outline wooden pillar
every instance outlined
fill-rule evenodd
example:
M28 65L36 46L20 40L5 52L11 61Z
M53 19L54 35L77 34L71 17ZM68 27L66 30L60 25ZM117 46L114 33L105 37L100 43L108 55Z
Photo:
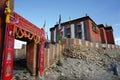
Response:
M47 67L47 62L46 51L46 47L44 50L44 71Z
M6 28L5 36L4 49L3 58L2 65L3 63L2 68L2 80L11 80L12 78L13 73L12 75L13 72L13 65L14 51L14 38L12 36L12 32L13 28L12 24L8 23L6 26L7 30Z
M33 42L29 43L27 45L27 52L26 56L27 60L27 67L34 77L36 74L36 60L37 56L36 58L37 51L36 53L37 49L37 45Z
M44 69L44 43L41 43L40 46L39 59L39 64L38 68L39 78L42 79L43 79Z
M44 29L41 29L41 34L43 34L39 37L41 37L41 40L39 44L39 50L41 51L39 51L38 64L38 77L40 80L44 80L44 51L45 37L45 33Z

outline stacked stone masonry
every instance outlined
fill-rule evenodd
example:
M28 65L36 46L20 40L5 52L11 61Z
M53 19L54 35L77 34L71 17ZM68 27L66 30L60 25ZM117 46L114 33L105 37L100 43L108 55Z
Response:
M90 49L94 49L92 48L96 49L100 49L105 48L109 50L116 49L120 50L120 46L111 44L107 44L95 43L79 39L69 39L67 38L62 40L62 45L58 44L52 45L54 44L50 44L49 47L50 48L45 48L45 52L44 59L45 63L44 61L45 69L44 67L45 71L49 69L47 68L49 68L55 64L59 59L60 61L60 57L61 59L63 54L64 49L73 47L78 46L80 48L81 46L83 50L84 48L87 49L87 48Z

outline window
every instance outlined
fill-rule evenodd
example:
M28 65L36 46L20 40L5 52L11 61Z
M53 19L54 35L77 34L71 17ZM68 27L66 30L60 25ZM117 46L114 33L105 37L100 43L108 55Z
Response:
M67 28L67 38L70 38L70 34L71 30L70 28Z
M71 30L70 32L70 28L67 28L67 34L70 34Z
M78 34L80 32L82 32L80 23L78 26L77 24L77 30Z
M81 24L75 24L75 38L77 38L81 39L82 37L82 28Z
M80 33L82 32L78 33L78 38L81 39L82 37L82 33Z
M70 26L69 28L65 28L65 37L70 38L71 30Z
M67 38L70 38L70 35L67 35Z
M95 33L96 31L96 25L94 24L92 24L92 29Z

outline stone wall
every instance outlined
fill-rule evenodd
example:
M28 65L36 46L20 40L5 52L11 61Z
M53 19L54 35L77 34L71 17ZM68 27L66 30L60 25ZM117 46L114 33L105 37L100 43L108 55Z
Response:
M98 48L112 48L110 49L119 48L120 50L120 46L112 44L106 44L98 43L87 41L81 39L77 39L73 38L74 39L69 38L64 38L62 41L62 45L63 43L64 47L68 47L66 48L73 46L80 46L85 47Z
M26 45L22 45L22 48L20 49L14 49L14 57L15 61L17 59L25 59L26 57Z
M93 58L90 57L95 54L90 54L89 56L90 51L92 52L90 53L98 51L99 52L103 53L103 60L107 60L106 59L104 56L104 55L111 54L113 56L115 56L115 53L118 53L120 50L120 46L116 45L108 44L95 43L79 39L69 39L67 38L62 40L62 45L58 44L53 45L51 44L50 43L49 48L45 48L44 57L44 62L45 72L49 67L54 66L55 63L61 58L62 58L63 53L65 57L66 56L73 58L84 59L88 58L87 59L87 60L91 59L93 60L97 59L95 57ZM109 60L111 59L109 58L108 58ZM68 49L68 53L67 51ZM98 55L97 53L96 55ZM106 62L105 64L107 64Z
M93 52L96 53L94 52L98 53L99 52L104 54L102 55L104 59L103 60L107 59L104 56L105 54L106 56L108 52L110 54L114 57L115 56L114 53L118 53L119 50L120 52L120 47L115 45L108 44L92 43L91 42L78 39L63 39L62 41L62 45L58 44L47 44L49 45L46 49L45 47L44 54L44 69L45 71L52 66L54 66L54 63L55 65L57 61L60 60L60 57L61 59L63 54L72 58L84 59L88 60L91 59L89 60L93 60L97 59L95 58L90 57L95 54L93 54L88 54ZM22 58L21 55L21 54L17 57ZM104 60L105 64L107 63ZM98 54L96 54L96 55L100 55ZM111 59L107 58L108 59L110 60ZM68 49L68 53L67 51ZM20 52L19 50L18 52Z
M64 48L62 45L58 44L52 45L54 44L49 44L49 48L45 48L44 55L44 67L45 71L56 63L62 56L62 52Z

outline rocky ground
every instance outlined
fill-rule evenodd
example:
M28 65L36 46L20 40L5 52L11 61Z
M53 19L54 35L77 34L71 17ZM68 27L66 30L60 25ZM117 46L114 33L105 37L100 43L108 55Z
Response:
M27 70L26 61L25 59L18 59L20 60L15 60L14 65L15 65L14 68L13 75L13 79L11 80L36 80L36 76L31 76L31 73Z
M25 69L23 70L14 70L13 74L14 76L13 75L13 80L36 80L36 77L31 76L31 74L29 73L30 72Z
M49 68L50 69L46 72L45 73L44 80L120 80L120 50L116 49L101 49L103 48L98 49L88 48L81 47L75 46L77 47L72 47L68 48L63 51L63 58L56 63L55 63L53 67ZM31 75L28 70L27 71L25 64L26 66L26 62L23 58L23 60L19 62L19 60L15 62L14 73L13 73L14 75L13 80L39 80L35 77L31 76ZM23 65L22 67L20 66ZM114 71L116 70L117 72Z
M74 47L70 47L72 48L65 49L65 51L63 53L64 57L58 62L56 67L53 67L49 69L49 72L46 72L45 76L45 80L120 80L120 50L114 49L94 49L88 48ZM118 65L114 68L117 70L116 74L114 74L114 70L113 67L114 65Z

